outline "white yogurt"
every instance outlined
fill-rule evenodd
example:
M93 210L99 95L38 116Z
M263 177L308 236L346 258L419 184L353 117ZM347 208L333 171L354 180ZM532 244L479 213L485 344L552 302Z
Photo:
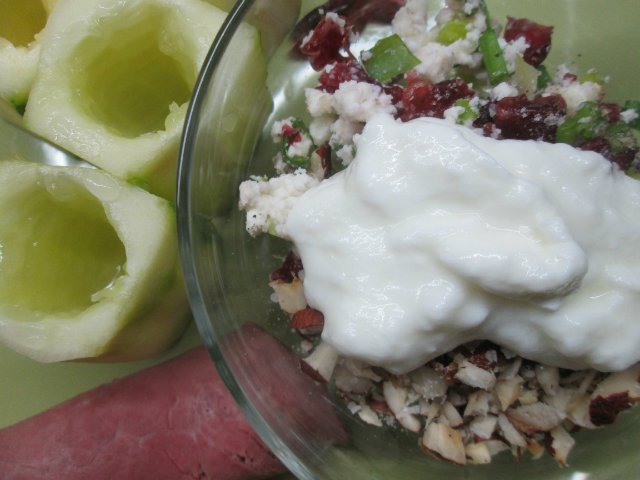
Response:
M529 359L568 368L594 368L604 371L622 370L640 359L640 183L624 175L598 154L580 151L566 145L531 141L493 140L441 120L422 118L403 124L381 113L369 121L357 142L357 155L348 168L304 193L294 206L284 227L299 251L305 270L305 292L309 305L325 313L323 339L344 354L402 374L463 343L476 339L489 339Z

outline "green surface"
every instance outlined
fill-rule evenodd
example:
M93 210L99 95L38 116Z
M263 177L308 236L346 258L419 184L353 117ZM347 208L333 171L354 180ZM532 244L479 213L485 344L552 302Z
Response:
M141 369L173 356L200 344L200 340L195 327L191 326L183 338L169 351L162 355L152 359L137 362L106 364L84 363L80 362L49 364L41 364L0 345L0 417L0 428L10 425L42 411L84 391Z

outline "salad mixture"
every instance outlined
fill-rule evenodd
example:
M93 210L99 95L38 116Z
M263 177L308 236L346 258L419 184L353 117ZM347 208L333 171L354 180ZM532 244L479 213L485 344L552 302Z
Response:
M547 452L563 467L575 442L571 434L581 428L594 429L614 422L618 414L640 399L640 360L636 351L638 329L633 315L640 297L634 277L634 253L619 242L634 245L640 226L633 218L640 187L634 178L639 157L636 132L640 127L640 102L633 100L620 104L605 101L606 77L593 70L579 76L564 64L551 72L543 64L551 47L553 27L510 16L502 27L479 0L449 0L439 12L428 12L426 0L331 2L309 13L297 26L295 48L319 73L317 87L305 89L307 113L274 122L271 135L280 148L274 159L275 177L253 177L240 185L240 207L247 212L246 228L250 234L269 233L293 242L292 250L269 278L276 299L301 337L302 368L319 381L332 382L346 407L364 422L381 427L397 427L419 434L419 446L430 455L459 464L490 462L494 454L507 450L519 459L527 452L536 459ZM369 45L362 34L369 22L389 24L388 35Z

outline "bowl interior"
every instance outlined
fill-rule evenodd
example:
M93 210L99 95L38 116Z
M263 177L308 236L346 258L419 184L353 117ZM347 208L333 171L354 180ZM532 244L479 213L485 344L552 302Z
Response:
M237 209L237 186L250 175L273 175L271 159L276 150L269 134L272 122L303 111L303 87L314 85L318 75L303 60L290 55L291 41L283 32L284 17L297 14L292 0L265 2L239 1L214 44L200 77L183 136L178 193L178 216L183 264L194 314L200 331L226 383L259 434L299 478L365 479L406 478L496 479L517 475L522 479L588 479L640 478L640 462L636 459L640 444L640 410L624 413L616 424L599 431L578 431L569 467L561 469L548 457L516 463L509 454L498 455L489 466L456 467L430 458L419 450L415 437L402 432L369 426L353 418L339 401L335 401L335 413L349 436L347 442L338 446L327 442L326 411L310 400L306 417L295 414L296 406L285 403L274 394L293 388L286 373L260 367L275 360L270 352L260 351L242 326L249 322L260 325L287 345L298 345L298 339L287 326L287 318L272 300L267 275L278 266L289 249L288 243L268 235L251 238L244 229L244 213ZM610 76L607 98L615 102L640 97L640 66L634 46L640 44L640 31L635 24L640 15L640 2L633 0L522 0L487 0L494 18L504 21L507 14L554 26L554 41L548 64L572 63L581 71L593 68ZM252 48L255 31L259 31L265 45L277 46L265 62ZM366 43L384 34L384 28L372 28L361 40ZM302 15L321 2L302 2ZM246 57L253 59L247 64L237 59ZM323 402L333 399L330 391Z

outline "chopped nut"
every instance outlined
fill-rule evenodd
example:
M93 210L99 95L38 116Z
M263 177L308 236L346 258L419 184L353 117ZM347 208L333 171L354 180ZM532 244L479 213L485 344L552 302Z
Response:
M410 373L413 389L426 400L431 400L437 398L441 398L446 395L448 386L441 375L432 368L428 366L423 366Z
M551 430L547 439L547 448L556 461L563 467L567 465L567 459L570 452L575 444L575 440L571 436L561 425Z
M463 418L455 407L449 402L444 402L442 409L442 415L446 418L448 425L454 428L458 427L463 424Z
M324 324L324 315L319 311L309 307L299 310L293 314L291 321L291 327L303 335L308 335L312 336L321 334Z
M479 442L477 443L472 443L465 446L465 453L469 464L489 464L491 461L491 454L489 448L485 442Z
M470 422L469 427L472 434L481 439L490 439L494 433L497 425L498 418L496 416L488 414L490 415L479 416L475 418Z
M592 397L589 406L589 417L591 421L595 426L599 426L611 424L616 420L618 414L622 411L631 408L632 404L628 391L614 393L607 396L598 396Z
M302 281L296 277L289 283L278 280L272 281L268 284L273 290L281 309L287 313L292 314L307 307L307 302L304 293Z
M376 426L381 427L383 426L382 422L378 416L373 409L366 405L361 405L362 408L357 412L359 416L363 421L367 423Z
M354 376L341 362L335 370L334 381L337 388L344 392L358 394L366 394L372 390L375 386L373 382L370 379Z
M513 377L501 378L496 383L494 390L500 406L501 411L506 411L519 397L522 387L523 379L517 375Z
M494 373L479 367L465 359L459 363L458 369L454 377L459 381L467 385L485 390L491 390L496 383L496 379Z
M482 390L478 390L473 392L469 395L468 402L465 409L463 414L465 416L463 417L480 416L486 415L489 411L489 404L491 400L491 394Z
M538 382L546 394L551 396L555 395L556 391L559 387L559 370L557 367L553 367L544 365L537 365L535 370Z
M454 429L449 426L440 423L434 422L428 425L422 439L422 445L427 453L439 458L461 465L466 464L466 454L464 445L460 434Z
M562 422L563 418L554 408L541 402L537 402L529 405L523 405L507 411L507 415L509 419L516 428L522 432L530 434L537 432L546 432L556 427Z
M332 375L339 357L338 353L335 349L325 342L321 342L310 355L301 360L301 366L302 370L316 380L323 382L328 382Z
M503 436L506 441L513 446L525 448L528 445L525 439L518 431L504 414L499 414L498 419L498 426L502 432Z
M408 391L403 387L398 386L393 383L393 381L387 381L383 383L383 390L385 401L398 421L402 425L409 430L417 433L422 427L420 420L414 415L408 412L407 409Z

